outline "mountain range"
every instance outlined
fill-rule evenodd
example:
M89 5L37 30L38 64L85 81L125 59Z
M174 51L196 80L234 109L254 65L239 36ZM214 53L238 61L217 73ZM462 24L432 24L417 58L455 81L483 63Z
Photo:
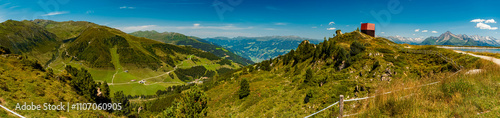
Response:
M493 37L487 36L472 35L458 34L459 35L454 34L449 31L448 31L437 37L433 36L424 39L420 38L412 38L396 36L390 36L384 37L396 43L402 44L404 43L418 45L445 45L464 46L492 46L497 47L495 46L500 46L500 40Z
M394 36L384 36L382 37L390 40L396 43L400 44L404 44L404 43L413 45L417 45L421 43L421 42L425 40L422 38L412 38L408 37Z
M316 39L312 39L295 36L276 36L254 37L244 37L240 36L240 37L229 38L227 37L223 37L205 38L205 40L213 44L219 45L241 56L251 60L255 62L259 62L282 55L287 53L291 50L296 48L301 42L308 39L310 43L317 44L322 41Z
M200 38L191 36L187 36L179 33L171 32L166 32L160 33L156 31L152 30L154 31L138 31L130 33L128 34L139 37L143 37L155 40L166 43L177 45L182 45L191 46L214 54L219 57L228 59L240 64L245 65L254 64L252 63L255 63L250 60L237 55L232 52L227 50L220 46L214 45Z

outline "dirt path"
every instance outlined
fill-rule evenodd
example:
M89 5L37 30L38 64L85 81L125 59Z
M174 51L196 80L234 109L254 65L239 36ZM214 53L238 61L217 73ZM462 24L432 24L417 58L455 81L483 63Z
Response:
M116 75L117 74L118 74L119 69L122 69L120 68L116 69L116 72L113 74L111 83L109 84L112 85L114 84L114 79Z
M498 65L500 65L500 59L494 58L495 57L486 56L478 55L474 54L461 51L455 50L454 49L455 52L460 53L467 54L472 56L481 58L487 60L489 60L497 64Z

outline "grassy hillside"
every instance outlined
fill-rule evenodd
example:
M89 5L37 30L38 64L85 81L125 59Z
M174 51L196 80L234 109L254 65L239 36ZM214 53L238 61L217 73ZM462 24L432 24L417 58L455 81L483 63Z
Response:
M274 58L280 55L283 55L287 53L291 50L296 48L304 40L308 40L312 43L316 44L320 42L319 40L298 37L296 36L270 36L266 37L239 37L231 38L221 37L209 38L203 39L214 44L219 45L243 57L250 59L254 62L260 62L267 59Z
M246 59L231 52L227 50L222 47L210 44L199 40L204 40L199 38L186 36L180 33L168 32L159 33L159 32L152 30L154 31L137 31L129 34L139 37L143 37L155 40L166 43L178 45L184 45L191 46L195 48L203 50L214 54L219 57L231 60L234 62L244 65L254 64L253 63L253 62L248 59Z
M41 62L46 62L50 60L54 56L53 52L61 43L56 40L57 36L32 22L27 20L21 21L8 20L0 24L0 45L9 49L15 54L21 54L28 55L37 59Z
M208 103L208 117L303 117L318 111L339 100L339 95L343 95L348 99L365 97L377 95L377 97L362 101L352 102L346 102L344 114L358 114L358 117L406 117L410 116L423 117L476 117L476 113L484 113L479 116L497 116L499 103L497 94L499 93L498 67L478 58L467 55L459 54L447 49L441 49L431 46L411 46L407 48L383 38L374 38L355 31L331 38L327 41L317 44L312 44L306 41L302 42L296 49L285 55L250 66L245 67L213 79L204 83L203 87L210 99ZM249 81L250 94L245 98L238 97L240 90L240 82L244 79ZM327 117L338 114L338 107L333 107L315 116L316 117ZM464 75L468 70L477 68L487 70L481 74L474 74ZM450 58L464 68L456 67L444 59ZM418 87L436 81L440 83L426 87ZM383 94L384 92L402 90L388 94ZM441 58L438 54L442 54L445 58ZM412 87L416 89L404 90Z
M53 73L49 70L44 70L40 64L24 56L12 54L2 54L0 57L0 104L26 117L93 117L114 116L104 111L93 110L87 111L78 111L74 110L69 112L64 111L46 110L37 111L27 110L14 110L17 103L22 104L25 102L28 104L42 105L45 103L56 104L63 102L64 104L71 103L86 103L91 101L78 93L71 85L67 79L72 77L66 73L56 74ZM0 111L0 117L5 118L13 118L17 117L12 114L7 112L2 108Z

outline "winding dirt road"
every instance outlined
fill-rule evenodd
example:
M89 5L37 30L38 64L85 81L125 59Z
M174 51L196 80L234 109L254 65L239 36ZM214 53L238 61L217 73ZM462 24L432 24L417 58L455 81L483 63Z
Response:
M478 55L474 54L461 51L455 50L454 49L455 52L460 53L467 54L472 56L481 58L487 60L489 60L497 64L498 65L500 65L500 59L494 58L495 57L486 56Z

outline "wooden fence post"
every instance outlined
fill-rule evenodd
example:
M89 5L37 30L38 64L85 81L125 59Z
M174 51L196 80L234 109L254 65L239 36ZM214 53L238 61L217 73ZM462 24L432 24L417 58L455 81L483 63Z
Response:
M339 106L339 117L337 118L343 118L343 107L344 103L343 102L344 96L342 95L340 95Z

